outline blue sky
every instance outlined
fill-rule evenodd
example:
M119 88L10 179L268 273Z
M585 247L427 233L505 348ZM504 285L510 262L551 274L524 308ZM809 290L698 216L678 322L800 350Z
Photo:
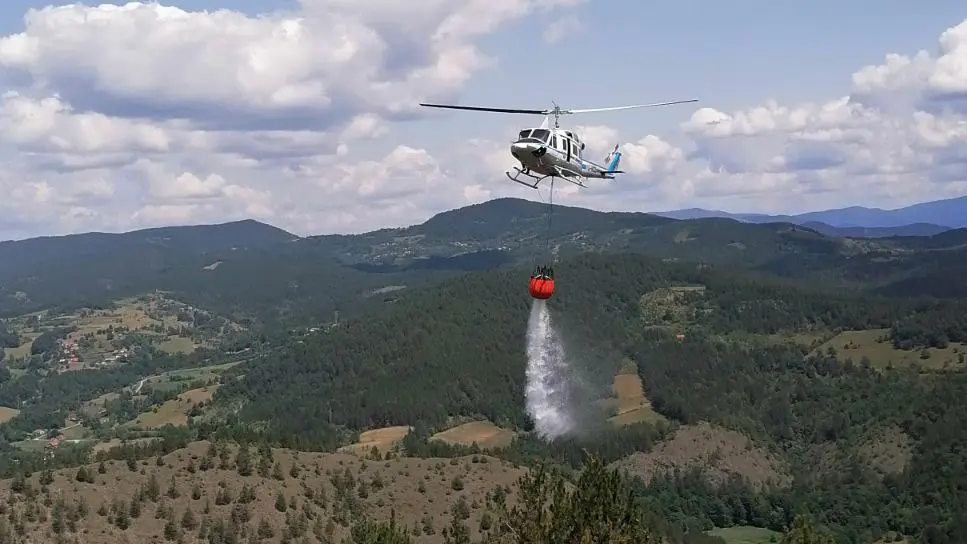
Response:
M0 8L0 81L8 92L0 112L0 150L11 170L0 182L9 203L0 205L0 238L82 230L120 230L151 225L254 217L300 232L349 232L422 221L434 213L489 198L512 196L536 199L536 194L507 184L502 172L514 164L506 145L519 128L540 123L540 118L461 112L421 112L418 120L397 120L386 110L393 99L410 103L451 99L464 104L512 107L598 107L698 97L700 104L567 117L567 124L590 126L586 138L594 154L621 143L629 173L616 184L560 195L563 202L596 208L650 211L696 206L748 212L792 213L853 205L892 207L967 193L967 137L960 135L967 113L955 98L967 76L955 67L967 64L967 12L960 1L944 0L916 3L893 0L837 2L712 1L634 2L613 0L559 1L516 0L525 14L498 13L515 0L419 1L393 12L411 45L435 63L446 52L469 46L495 61L462 82L451 80L454 64L415 84L395 73L374 39L399 48L401 38L385 31L378 6L400 6L389 0L333 0L216 2L189 0L171 3L187 12L176 20L154 15L154 7L112 13L95 6L76 8L70 19L55 18L64 8L41 15L26 29L23 15L46 2L7 0ZM494 31L438 43L431 40L436 25L478 17L497 12ZM330 61L336 16L352 23L362 60ZM306 40L285 42L276 23L283 13L308 16L301 24ZM580 27L552 44L542 38L550 23L564 19L577 20ZM864 66L882 64L891 52L910 60L862 74L856 87L850 77ZM211 25L203 9L243 12ZM953 26L950 51L939 52L938 37ZM278 102L293 92L308 93L296 107ZM110 32L84 22L110 21ZM275 19L256 21L257 14L274 14ZM24 31L32 43L12 37ZM36 44L33 56L21 47ZM850 103L830 103L849 95Z
M485 40L484 50L499 59L499 68L477 76L460 99L463 103L517 107L540 107L553 99L563 107L594 107L696 98L704 105L727 111L750 107L774 99L781 103L795 103L848 94L851 73L860 66L879 63L887 52L911 53L935 47L938 33L967 17L964 3L950 0L915 3L898 0L784 2L753 0L732 3L696 0L668 2L632 2L625 0L592 0L577 11L583 27L564 43L546 44L541 41L541 27L522 21ZM635 132L649 132L678 139L678 126L694 109L689 105L653 110L582 115L569 118L572 123L605 124ZM447 137L461 129L479 131L481 136L522 123L499 115L456 113Z

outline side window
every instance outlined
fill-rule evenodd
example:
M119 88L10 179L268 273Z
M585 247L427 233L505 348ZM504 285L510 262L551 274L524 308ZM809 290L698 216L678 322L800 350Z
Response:
M550 144L551 148L556 149L558 149L557 139L557 135L552 135L550 140Z

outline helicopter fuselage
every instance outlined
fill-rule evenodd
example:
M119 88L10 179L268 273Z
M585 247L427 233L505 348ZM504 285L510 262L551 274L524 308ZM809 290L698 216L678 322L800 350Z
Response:
M511 144L510 153L520 162L523 171L531 175L575 178L579 177L613 179L613 174L618 172L583 158L582 153L585 146L574 132L559 129L526 129L521 132L518 139Z

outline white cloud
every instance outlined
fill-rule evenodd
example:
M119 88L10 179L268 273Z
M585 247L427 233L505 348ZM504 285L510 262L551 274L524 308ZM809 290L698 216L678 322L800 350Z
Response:
M543 40L547 43L552 44L557 42L564 38L577 32L582 28L580 20L575 15L571 14L559 18L550 23L545 29L542 35Z
M476 40L511 22L546 16L549 40L579 20L568 10L581 0L432 0L408 4L388 1L302 0L297 12L251 17L233 11L195 12L152 4L50 7L28 12L23 32L0 38L0 149L5 166L0 181L0 238L84 230L116 230L175 223L204 223L252 217L301 233L353 232L418 222L435 212L499 196L537 196L502 177L514 163L501 135L475 134L477 139L428 150L402 124L418 115L416 102L452 100L476 72L495 63L476 48ZM614 182L592 181L588 190L559 184L555 201L604 209L654 210L688 206L779 212L858 204L890 206L962 194L967 188L967 21L943 33L937 51L887 55L883 63L843 75L845 95L792 106L772 102L735 112L718 111L713 102L685 115L681 128L691 143L678 148L667 135L623 134L608 126L576 126L587 142L587 158L600 161L618 142L625 174Z
M209 222L255 216L301 232L366 229L415 221L439 209L476 201L488 193L474 183L459 183L424 150L401 144L378 161L350 156L356 144L386 136L391 124L419 115L416 102L454 97L473 74L493 62L475 47L475 40L511 21L576 5L576 0L435 0L404 4L388 1L302 0L298 10L254 17L230 10L197 12L151 3L51 6L26 12L23 32L0 37L0 152L5 160L0 207L0 238L79 229L122 229L176 222Z

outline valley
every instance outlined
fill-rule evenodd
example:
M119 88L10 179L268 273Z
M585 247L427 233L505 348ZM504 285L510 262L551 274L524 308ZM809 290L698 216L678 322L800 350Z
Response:
M661 521L652 526L675 544L766 542L789 531L802 510L840 541L869 544L889 535L916 539L931 531L955 536L962 527L952 505L963 497L936 475L936 465L950 466L952 481L967 481L949 453L967 443L965 354L967 298L929 296L939 274L955 294L966 276L947 264L963 257L963 233L953 230L929 237L858 239L831 236L790 224L745 224L725 219L675 220L640 214L607 214L563 207L556 235L563 256L556 268L560 287L549 305L585 390L575 406L584 416L582 432L550 442L538 439L524 407L524 329L530 305L521 280L528 274L529 234L540 220L540 208L511 198L437 215L422 225L353 236L292 237L250 222L185 231L165 242L162 268L129 271L123 288L104 290L104 268L75 266L77 290L58 288L62 266L37 267L36 254L1 266L0 467L18 512L0 530L35 539L71 535L93 542L259 535L265 540L341 538L396 518L413 541L444 542L443 529L494 539L498 520L513 516L492 501L499 485L513 505L520 486L543 465L561 468L574 486L597 458ZM65 251L82 261L98 250L118 259L140 260L146 233L127 233L119 247ZM944 498L929 516L917 509L930 497ZM42 241L61 248L86 242L67 237ZM269 469L247 470L271 449ZM119 500L104 502L104 486L117 487Z

